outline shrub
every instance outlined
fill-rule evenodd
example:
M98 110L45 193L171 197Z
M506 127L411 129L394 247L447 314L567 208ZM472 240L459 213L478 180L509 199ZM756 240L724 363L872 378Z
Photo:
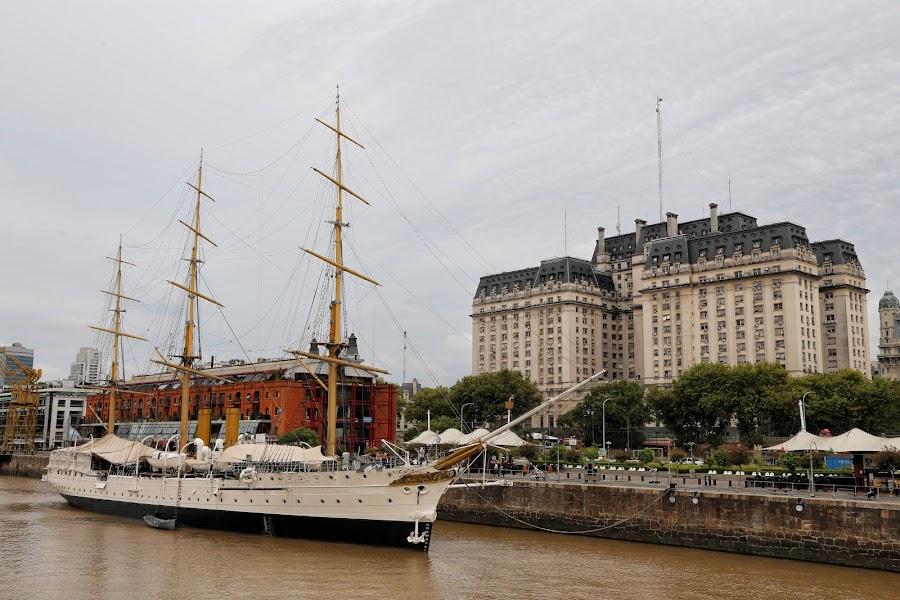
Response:
M710 456L710 462L715 465L722 466L726 465L727 455L727 451L723 448L717 448L713 450Z
M533 444L524 444L518 448L519 455L524 458L532 462L537 459L540 452L539 447Z
M596 460L599 456L599 448L592 446L590 447L586 447L581 450L581 454L588 460Z
M637 458L642 464L646 464L652 462L655 456L652 450L648 448L644 448L638 452Z
M748 464L751 458L751 454L749 450L741 445L736 448L727 452L727 461L729 465L740 466L746 464Z
M799 466L799 457L795 454L788 452L782 452L779 457L779 464L784 468L793 473Z
M614 453L613 457L616 462L624 462L630 459L631 459L631 455L625 452L621 452Z
M678 462L683 460L688 456L684 450L676 448L670 452L669 456L669 460L674 462Z
M893 476L894 472L900 471L900 451L894 447L887 447L882 451L875 454L874 459L875 464L878 469L890 472Z

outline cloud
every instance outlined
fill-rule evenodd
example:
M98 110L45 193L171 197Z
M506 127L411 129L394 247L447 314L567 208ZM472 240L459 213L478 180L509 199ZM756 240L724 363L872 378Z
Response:
M900 216L897 204L900 139L900 51L892 28L900 10L893 2L726 5L713 2L614 6L574 2L559 8L538 3L346 3L247 7L241 3L162 3L147 6L94 4L10 5L0 29L1 75L9 92L0 97L0 209L6 270L0 305L0 337L33 347L46 375L64 376L79 347L101 342L83 326L104 315L97 290L110 284L110 257L121 235L135 268L126 270L126 283L146 302L129 307L128 324L163 341L173 339L178 303L165 279L183 277L183 229L172 217L190 219L188 187L201 146L206 149L206 187L218 202L204 206L204 230L220 247L205 249L204 284L228 307L223 314L203 308L205 356L255 358L322 334L326 305L310 299L327 287L297 247L324 248L329 236L326 186L308 167L326 165L327 132L314 127L313 116L332 119L334 84L341 83L346 130L367 141L367 154L346 146L347 180L373 203L371 209L348 199L347 259L385 284L378 293L360 287L348 299L347 326L360 335L363 352L396 373L403 373L403 330L441 383L451 383L471 369L471 298L480 275L528 266L563 252L589 258L597 228L632 230L634 218L658 218L656 95L663 96L664 207L686 220L705 215L709 201L754 215L761 223L791 220L806 227L811 240L841 237L855 244L870 283L869 321L877 324L877 301L887 279L900 280L891 251ZM407 377L430 381L407 347ZM150 368L142 350L129 370Z

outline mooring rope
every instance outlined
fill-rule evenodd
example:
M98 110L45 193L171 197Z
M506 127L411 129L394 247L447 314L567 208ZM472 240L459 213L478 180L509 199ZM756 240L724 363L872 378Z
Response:
M584 534L600 532L621 525L645 512L669 493L668 489L664 490L647 505L635 513L625 518L608 525L591 529L579 531L571 531L557 530L540 526L523 520L497 506L485 498L475 490L473 486L477 487L479 484L462 483L466 488L471 490L483 501L505 517L529 527L546 532L564 534Z

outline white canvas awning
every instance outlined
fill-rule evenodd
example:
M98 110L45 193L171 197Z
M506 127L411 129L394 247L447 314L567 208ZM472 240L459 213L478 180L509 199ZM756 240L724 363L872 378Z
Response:
M74 447L65 448L64 451L84 455L92 455L117 465L133 463L154 453L155 449L144 445L139 442L124 439L112 434L108 434L98 440L92 440Z
M249 455L251 462L295 462L320 463L330 459L323 455L321 446L310 448L276 444L257 444L237 444L225 449L215 461L219 464L230 464L242 461L246 461Z

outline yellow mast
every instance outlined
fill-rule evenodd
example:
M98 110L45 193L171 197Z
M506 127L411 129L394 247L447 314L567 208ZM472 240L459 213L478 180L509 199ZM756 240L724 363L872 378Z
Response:
M205 197L213 201L215 200L202 190L202 170L203 158L201 149L201 154L196 186L188 182L189 186L196 191L193 225L180 221L193 235L193 240L190 263L189 281L187 287L172 280L167 283L188 292L188 313L186 321L183 353L180 357L182 365L176 365L164 360L153 360L151 361L181 372L182 393L180 413L181 419L181 433L180 442L182 446L187 443L190 396L190 379L192 374L205 374L193 368L194 363L202 357L194 354L194 333L196 328L197 298L202 299L221 307L224 305L198 291L198 253L200 238L215 246L214 242L200 232L200 217L201 199Z
M310 250L305 251L334 267L335 286L334 295L330 310L330 325L328 342L324 343L328 350L328 357L291 350L286 351L295 354L306 369L310 369L299 357L317 358L328 363L328 393L326 443L326 455L334 455L336 450L337 392L338 373L346 366L352 366L376 372L387 372L340 360L340 353L348 346L341 341L341 312L343 273L345 272L377 285L377 282L343 265L342 254L342 228L349 225L343 222L343 191L369 205L366 201L343 184L341 142L344 138L362 148L364 147L341 130L339 87L336 96L336 123L334 127L318 119L315 120L336 133L336 179L315 168L312 169L337 187L337 200L334 224L335 242L335 252L334 261ZM322 382L313 374L317 381Z
M331 358L337 360L341 352L347 346L342 343L340 334L341 302L343 271L340 267L335 267L334 299L331 305L329 341L327 347ZM337 391L337 381L339 366L336 362L329 362L327 421L326 455L330 456L335 454L336 447ZM336 213L334 225L335 241L335 265L342 265L342 201L343 193L341 143L341 135L336 133L336 158L337 196ZM336 131L340 132L341 124L340 120L339 87L336 94Z
M90 328L99 331L113 334L113 359L111 367L109 392L110 392L107 430L110 434L114 433L116 398L116 394L118 383L118 374L121 338L126 337L146 341L143 337L125 333L121 331L121 314L126 311L122 308L121 300L125 299L137 302L139 300L122 295L122 264L134 265L122 259L122 244L121 236L116 257L106 257L116 263L116 275L115 292L103 292L115 297L114 326L112 330L91 326Z

